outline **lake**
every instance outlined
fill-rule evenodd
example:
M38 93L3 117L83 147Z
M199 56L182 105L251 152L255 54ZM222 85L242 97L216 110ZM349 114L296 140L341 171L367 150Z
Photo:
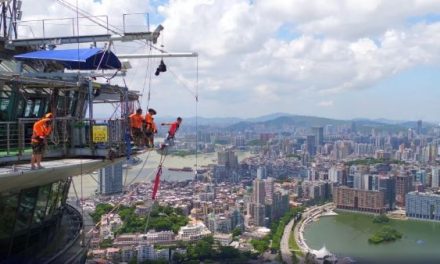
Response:
M393 242L384 243L377 245L369 244L368 239L376 230L380 229L381 225L372 222L373 216L369 215L354 213L338 212L339 215L322 217L316 222L312 223L306 227L304 236L309 247L315 249L319 249L324 245L333 253L339 256L348 256L363 263L393 263L398 262L397 259L411 262L415 261L419 263L440 263L440 223L408 220L391 220L388 224L403 234L403 238Z

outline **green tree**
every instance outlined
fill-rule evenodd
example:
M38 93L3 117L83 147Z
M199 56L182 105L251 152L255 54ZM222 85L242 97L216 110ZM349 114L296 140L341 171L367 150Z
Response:
M240 228L236 227L232 232L233 237L236 237L241 235L242 234L242 230Z
M372 235L368 240L369 243L375 244L379 244L383 242L389 242L397 240L402 238L402 234L395 229L389 226L383 226L383 227Z
M103 203L96 205L96 207L95 212L91 213L90 214L95 224L101 220L101 216L110 212L113 208L113 206L109 204Z
M255 250L259 252L260 254L264 252L268 249L270 242L270 237L269 235L261 239L253 239L252 238L251 243Z
M111 239L105 239L99 244L100 248L105 248L112 247L113 243L113 240Z
M173 263L182 264L180 263L185 263L185 254L182 254L177 252L173 254L172 261Z
M168 261L164 259L159 259L157 260L147 260L140 263L142 264L168 264Z
M221 246L220 249L218 256L219 259L237 259L241 257L240 254L239 250L233 247L227 246Z

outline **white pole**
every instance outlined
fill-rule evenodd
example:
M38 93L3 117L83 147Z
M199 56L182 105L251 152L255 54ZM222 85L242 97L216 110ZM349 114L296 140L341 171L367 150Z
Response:
M171 57L175 58L180 57L198 57L198 53L194 52L190 53L169 53L149 54L120 54L116 56L120 59L136 59L155 58L167 58Z

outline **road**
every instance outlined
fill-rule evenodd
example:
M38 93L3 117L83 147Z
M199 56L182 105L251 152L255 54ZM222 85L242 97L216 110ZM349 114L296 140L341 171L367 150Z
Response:
M281 240L280 247L282 259L284 263L290 264L294 263L292 261L292 254L289 248L289 240L291 231L295 221L294 218L285 226L285 227L283 235Z

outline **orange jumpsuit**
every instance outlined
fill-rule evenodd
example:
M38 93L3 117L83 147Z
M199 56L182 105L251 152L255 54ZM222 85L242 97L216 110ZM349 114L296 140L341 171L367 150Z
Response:
M43 118L35 122L33 128L33 133L31 141L32 148L34 154L41 154L44 150L45 145L44 140L50 135L52 131L52 127L46 123L52 119L47 118Z

